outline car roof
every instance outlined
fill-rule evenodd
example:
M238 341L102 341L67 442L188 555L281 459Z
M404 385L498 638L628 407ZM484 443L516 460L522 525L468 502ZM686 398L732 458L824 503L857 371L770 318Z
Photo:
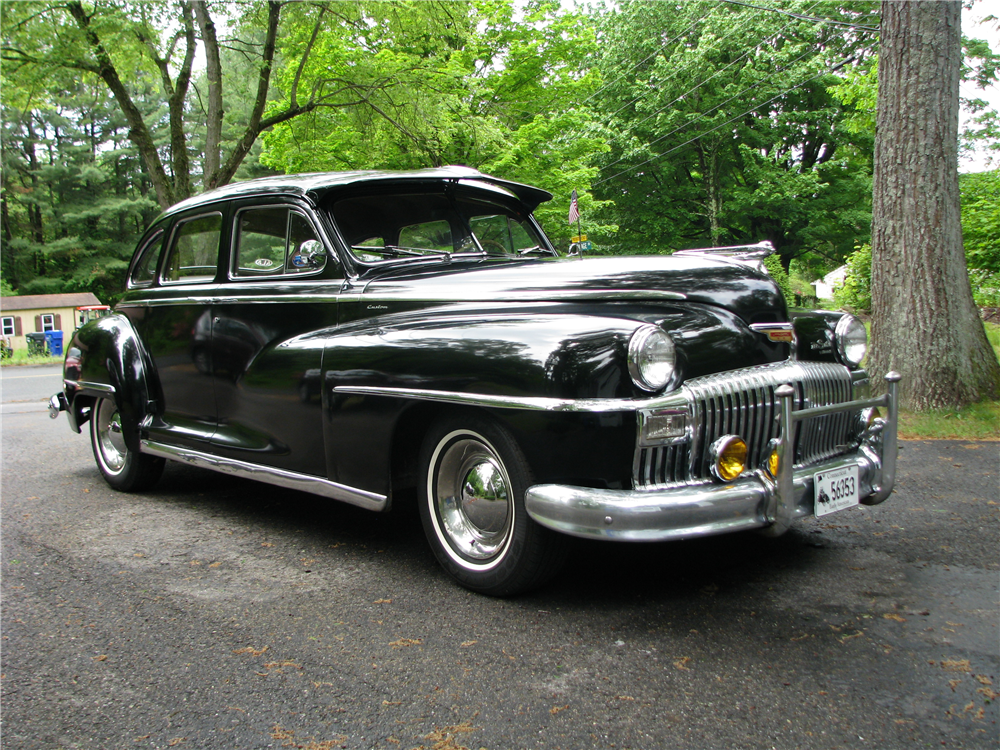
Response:
M538 188L484 174L475 169L459 166L446 166L430 169L398 171L367 170L283 175L259 178L230 184L184 200L167 209L159 218L163 218L188 209L221 201L257 195L289 195L307 197L318 202L329 192L345 186L397 182L459 181L465 184L478 183L482 188L498 187L518 198L532 210L541 203L551 199L553 194Z

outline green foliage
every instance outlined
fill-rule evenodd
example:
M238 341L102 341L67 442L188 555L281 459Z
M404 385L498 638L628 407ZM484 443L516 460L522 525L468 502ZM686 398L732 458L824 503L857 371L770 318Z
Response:
M842 80L828 71L848 59L859 65L868 57L874 40L864 32L847 37L825 24L815 24L730 3L623 2L600 17L601 45L598 64L607 83L593 106L605 114L614 137L595 186L597 197L615 202L607 220L620 225L617 241L622 252L662 252L684 247L735 244L772 240L786 268L792 258L811 251L840 259L869 234L872 136L867 133L853 134L844 126L845 112L827 89ZM854 3L849 9L835 3L791 3L782 8L856 21L875 11L875 3Z
M1000 273L987 270L970 268L969 275L974 301L979 307L1000 307Z
M871 311L871 273L872 253L870 244L866 243L857 248L847 259L848 272L843 284L834 290L835 301L842 307L857 312L867 313Z
M986 270L995 274L1000 273L1000 169L987 172L960 175L962 227L964 245L969 268Z
M596 49L594 29L585 17L562 11L556 2L534 2L523 8L524 18L518 18L512 1L486 0L477 2L425 3L344 2L334 6L296 7L296 15L287 17L283 44L287 63L277 74L277 89L287 98L295 82L324 81L324 85L341 87L337 95L308 115L280 124L264 136L263 163L274 169L291 172L336 169L406 169L463 163L509 179L541 185L557 197L536 212L558 246L567 247L571 232L566 223L570 191L579 190L581 212L588 217L587 233L610 237L616 226L596 220L596 211L608 203L594 199L587 190L596 173L594 157L607 149L608 135L590 111L574 106L592 93L599 82L588 61ZM290 101L279 98L272 108L287 107ZM299 66L307 46L310 50L307 65Z
M874 134L876 125L877 93L878 80L877 76L878 56L873 54L864 64L848 72L840 83L829 87L830 94L846 108L844 125L853 134Z
M772 279L778 284L789 308L796 305L795 295L789 275L781 264L780 258L777 254L773 254L766 257L763 262L764 265Z

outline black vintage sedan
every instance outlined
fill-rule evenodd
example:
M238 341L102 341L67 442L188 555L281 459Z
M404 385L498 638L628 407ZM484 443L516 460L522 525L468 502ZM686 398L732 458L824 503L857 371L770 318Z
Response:
M128 272L127 291L113 314L80 328L67 348L63 391L51 398L52 417L64 410L75 432L88 423L97 467L112 487L129 492L150 487L169 459L263 481L386 513L404 492L415 489L427 538L443 568L462 585L486 594L509 595L543 584L564 560L569 536L625 541L671 540L752 529L780 535L796 519L884 501L893 488L896 449L896 374L889 374L886 395L870 398L864 325L850 315L790 310L760 263L767 245L680 252L668 257L560 257L531 214L551 194L463 167L410 172L349 172L268 178L239 183L184 201L162 214L142 237Z

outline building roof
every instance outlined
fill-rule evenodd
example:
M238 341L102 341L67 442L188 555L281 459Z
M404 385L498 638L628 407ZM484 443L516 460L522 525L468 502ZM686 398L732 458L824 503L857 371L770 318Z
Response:
M88 292L72 293L0 297L0 312L46 310L94 305L102 305L101 301L92 293Z

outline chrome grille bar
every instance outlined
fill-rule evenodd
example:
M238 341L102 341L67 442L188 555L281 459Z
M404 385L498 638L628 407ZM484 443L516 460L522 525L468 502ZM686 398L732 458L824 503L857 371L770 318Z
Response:
M775 390L780 384L791 383L795 392L793 403L796 410L844 403L854 398L851 373L847 368L831 363L798 362L788 361L690 379L682 388L693 425L691 443L639 448L636 457L634 479L636 488L658 488L709 480L709 446L726 433L739 435L747 442L749 467L759 467L765 459L769 442L780 435L779 412ZM796 423L794 446L795 465L808 465L844 453L857 442L859 429L855 411L815 415Z

